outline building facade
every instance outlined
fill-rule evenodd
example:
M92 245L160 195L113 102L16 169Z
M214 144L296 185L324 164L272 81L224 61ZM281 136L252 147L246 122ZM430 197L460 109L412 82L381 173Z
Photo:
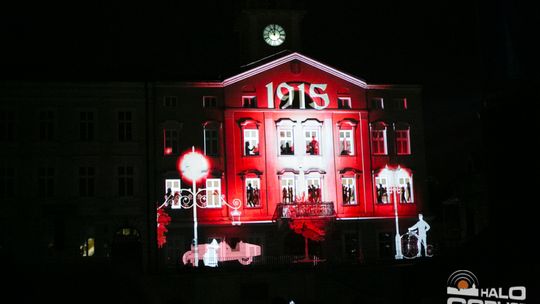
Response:
M37 262L68 258L79 259L99 258L133 262L147 269L182 265L181 256L190 249L193 238L192 210L166 206L171 219L164 246L159 249L156 242L156 207L162 205L169 187L172 193L191 186L178 171L178 159L193 146L207 156L210 167L207 177L198 182L197 187L206 189L205 208L198 208L199 244L215 239L227 242L232 248L240 241L260 245L263 251L256 263L290 262L304 253L305 245L309 245L311 255L334 261L362 261L393 258L396 208L402 233L416 221L417 213L425 211L425 163L420 86L371 84L298 53L282 53L279 57L269 58L230 78L207 82L55 83L2 83L0 133L3 148L0 174L0 194L2 198L2 246L10 250L9 254L21 260ZM241 200L239 225L233 225L232 209L224 203ZM309 238L294 226L294 222L313 227ZM8 227L19 227L19 232L10 235Z

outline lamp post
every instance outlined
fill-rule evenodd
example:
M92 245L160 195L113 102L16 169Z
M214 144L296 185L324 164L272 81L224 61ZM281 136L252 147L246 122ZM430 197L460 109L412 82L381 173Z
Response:
M395 243L395 251L396 249L395 259L403 259L402 251L401 238L399 231L398 209L397 203L397 199L396 195L397 191L397 187L394 186L393 193L394 191L394 198L393 196L394 204L394 208L395 224L396 228ZM393 184L396 185L395 178L396 180L396 177L394 173L393 180ZM398 165L398 170L397 168L398 174L401 169Z
M193 208L193 249L194 259L193 266L198 267L199 254L198 249L198 226L197 207L205 208L207 199L206 188L201 188L197 189L196 184L198 180L202 180L209 173L209 164L207 159L202 154L195 151L195 147L192 147L191 152L185 154L177 161L177 168L180 172L183 178L192 182L192 186L191 189L179 189L180 208L186 209ZM223 204L233 209L230 213L232 220L232 225L241 225L240 217L242 213L238 210L241 205L241 201L235 197L230 205L220 195L219 199L221 204ZM166 200L158 209L165 207L169 198L166 199ZM196 202L199 201L200 205Z
M196 181L207 175L209 168L208 161L202 154L195 152L194 145L191 152L184 155L179 164L180 169L182 176L192 181L192 188L190 192L193 202L192 206L193 210L193 230L194 262L194 266L198 268L198 234L197 201L198 193L196 187Z

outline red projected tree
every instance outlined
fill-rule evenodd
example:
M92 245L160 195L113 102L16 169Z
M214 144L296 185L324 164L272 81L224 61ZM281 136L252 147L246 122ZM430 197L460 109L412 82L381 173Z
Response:
M169 230L165 227L171 222L171 217L167 214L163 208L159 208L157 211L157 237L158 247L161 249L166 242L166 238L165 233Z

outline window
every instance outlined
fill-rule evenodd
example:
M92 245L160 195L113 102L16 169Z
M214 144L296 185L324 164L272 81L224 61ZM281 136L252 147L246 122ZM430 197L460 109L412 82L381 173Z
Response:
M342 194L343 204L346 205L353 205L357 204L356 197L356 182L354 177L343 177L342 180Z
M171 206L171 208L176 209L181 208L180 204L181 184L181 180L179 179L166 179L165 182L165 195L164 200L167 200Z
M14 168L10 167L0 167L0 198L13 198L15 193L15 172Z
M164 106L167 107L176 107L177 105L177 96L164 96L163 103Z
M307 186L306 192L308 195L308 202L313 203L321 203L322 201L322 193L321 178L317 176L318 177L306 177L305 182L306 180L306 188Z
M260 178L247 178L245 179L246 195L246 201L247 207L259 207L261 206L260 197Z
M93 197L95 194L95 171L94 167L79 167L79 195L83 197Z
M248 108L255 108L257 107L257 103L256 98L255 96L243 96L242 99L242 103L243 107Z
M164 129L164 155L175 155L179 153L179 131L176 129Z
M80 113L79 127L80 139L82 141L90 141L94 140L94 113L90 111L83 111L81 112Z
M279 142L280 151L279 155L294 155L293 134L293 130L291 129L287 129L281 128L278 130Z
M259 155L259 133L258 129L244 129L244 155Z
M412 179L411 177L407 172L403 171L398 171L397 175L397 181L398 183L397 187L397 191L396 191L399 196L398 202L402 203L413 203L414 201L413 197L414 199L412 184Z
M206 206L211 208L214 207L214 208L221 207L221 200L220 202L221 194L221 180L219 179L214 179L210 178L206 180L207 205Z
M409 128L407 127L400 127L396 126L395 134L396 144L396 153L399 155L409 155L411 154L410 145L410 139Z
M353 130L339 130L340 152L341 155L354 155L354 143Z
M55 117L54 112L48 110L44 110L39 112L39 138L40 140L49 141L53 139L54 133L54 125Z
M119 111L118 114L118 137L119 141L130 141L133 139L132 128L133 128L132 123L133 125L132 118L132 112L130 111Z
M386 125L383 123L374 123L371 127L371 136L372 154L377 155L386 155L387 153Z
M217 106L217 98L214 96L203 96L203 108L216 108Z
M349 97L338 97L338 108L343 109L351 109L351 98Z
M94 238L87 238L80 247L80 253L82 257L87 257L94 256L95 250L95 242Z
M0 110L0 141L6 142L11 141L13 141L15 136L15 115L13 111L7 110Z
M320 141L319 130L317 129L306 129L304 130L304 134L306 149L306 154L309 155L320 155L320 147L319 145Z
M414 203L413 180L411 170L399 167L396 169L391 169L385 168L381 170L375 176L376 191L377 203L382 204L392 204L396 202L403 203Z
M295 200L295 193L294 176L282 176L280 181L282 197L281 202L284 203L293 203Z
M396 110L406 110L407 108L407 99L405 98L394 98L393 101L393 108Z
M133 196L134 192L134 168L131 166L121 166L119 167L118 168L118 195L122 197L131 196Z
M371 101L371 109L379 110L383 110L384 108L384 102L383 98L372 98Z
M205 155L210 156L218 156L218 130L215 128L205 128L204 131L204 147Z
M40 197L49 197L49 198L54 196L55 176L55 169L50 167L40 167L38 170L38 193Z

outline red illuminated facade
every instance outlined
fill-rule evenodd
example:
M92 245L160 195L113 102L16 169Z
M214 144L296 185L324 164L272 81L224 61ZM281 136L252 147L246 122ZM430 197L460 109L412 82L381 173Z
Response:
M287 251L287 236L277 240L271 235L280 232L280 222L297 219L310 220L327 219L333 231L342 231L341 236L326 238L345 255L365 249L366 255L380 256L385 246L382 234L393 233L394 205L404 225L419 212L423 211L425 171L420 87L416 86L390 85L374 85L297 53L292 53L266 62L222 81L182 83L157 83L155 89L157 102L163 100L163 107L156 106L158 125L155 135L164 139L157 152L163 156L157 167L164 179L158 188L188 188L190 183L181 179L174 170L176 158L192 144L204 151L210 162L210 171L206 180L199 182L198 187L207 187L207 206L197 211L203 238L238 239L262 245L264 254L279 255ZM189 211L179 209L173 217L169 234L179 245L167 259L175 261L177 252L186 249L189 242ZM220 203L220 195L225 200L241 199L241 227L231 227L232 209ZM171 114L170 100L175 100L179 105ZM191 110L181 114L181 120L176 116L182 108Z

